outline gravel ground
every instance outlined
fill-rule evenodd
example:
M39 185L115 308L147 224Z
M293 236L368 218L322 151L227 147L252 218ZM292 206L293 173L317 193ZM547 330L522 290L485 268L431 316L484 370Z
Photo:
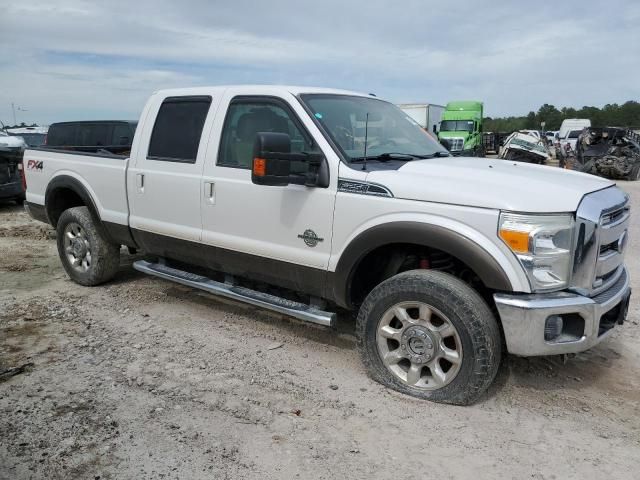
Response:
M601 345L564 363L556 357L529 359L506 357L495 384L478 404L468 407L437 405L398 394L370 381L358 360L351 321L334 332L233 303L134 272L126 256L116 280L102 287L84 288L69 281L59 263L52 232L30 219L16 206L0 204L0 370L26 365L23 372L0 380L0 478L174 479L395 478L633 479L640 469L640 303L634 298L628 322ZM634 221L628 261L635 285L640 277L640 222ZM640 207L640 183L620 183L633 197L636 212Z

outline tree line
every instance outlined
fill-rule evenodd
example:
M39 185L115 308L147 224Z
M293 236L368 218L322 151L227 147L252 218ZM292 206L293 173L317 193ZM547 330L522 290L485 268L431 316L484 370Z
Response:
M552 105L544 104L535 112L531 111L525 116L515 116L500 118L494 118L488 117L484 119L484 132L509 132L524 129L541 129L541 122L545 121L545 130L558 130L563 120L569 118L581 118L590 119L593 127L617 126L622 127L640 127L640 102L634 101L628 101L621 105L615 104L608 104L601 108L588 106L577 109L570 107L563 107L559 109Z
M21 128L30 127L38 127L38 124L34 123L33 123L30 125L25 124L25 122L21 122L18 126L18 124L14 125L9 125L3 124L5 129Z

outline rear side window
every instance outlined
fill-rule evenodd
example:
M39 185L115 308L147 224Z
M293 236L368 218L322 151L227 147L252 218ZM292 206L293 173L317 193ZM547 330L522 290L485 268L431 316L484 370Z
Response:
M164 100L158 113L151 136L148 154L148 158L155 160L173 161L189 163L195 163L204 124L211 102L211 97L205 96L195 96L193 97L170 97Z

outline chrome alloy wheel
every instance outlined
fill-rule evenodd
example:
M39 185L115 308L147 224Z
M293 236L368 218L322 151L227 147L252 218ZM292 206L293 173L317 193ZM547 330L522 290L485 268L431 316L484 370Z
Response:
M90 268L92 260L90 243L85 231L78 223L72 222L65 227L63 239L64 245L64 252L71 266L76 270L81 272L85 272Z
M462 344L458 333L452 322L434 307L422 302L403 302L395 305L386 311L379 322L376 334L378 351L384 365L394 376L407 385L424 390L435 390L443 387L452 381L459 371L462 363Z

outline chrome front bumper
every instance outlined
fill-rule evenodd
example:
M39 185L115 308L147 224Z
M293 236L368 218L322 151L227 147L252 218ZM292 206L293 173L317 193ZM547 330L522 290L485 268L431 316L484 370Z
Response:
M494 298L502 323L508 351L513 354L523 356L534 356L573 353L584 351L599 343L613 331L613 326L623 322L627 313L630 294L629 277L625 268L619 278L610 288L594 297L588 297L568 292L562 292L547 294L495 294ZM548 318L554 314L570 320L570 332L564 333L556 339L549 341L545 340L545 324Z

